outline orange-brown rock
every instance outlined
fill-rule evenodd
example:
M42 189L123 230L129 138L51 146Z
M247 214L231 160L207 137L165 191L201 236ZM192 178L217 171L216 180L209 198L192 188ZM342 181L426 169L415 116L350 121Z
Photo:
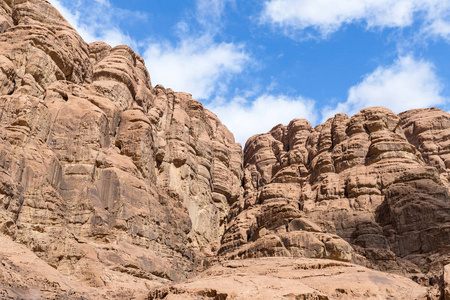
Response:
M387 270L410 276L419 282L439 282L443 266L450 261L450 209L448 175L445 165L445 153L446 138L450 133L450 114L436 109L414 110L397 116L386 108L368 108L350 118L341 114L314 128L305 120L294 120L287 126L276 126L269 133L255 136L249 139L244 150L244 175L245 196L231 207L227 229L222 239L220 252L225 258L272 256L327 258L354 262L382 270ZM439 166L433 162L440 160Z
M29 249L59 273L86 286L103 290L112 295L124 295L119 285L130 295L155 283L184 279L214 250L224 230L224 221L231 203L241 196L242 163L241 147L234 143L233 136L216 117L188 94L174 92L161 86L153 87L143 59L126 46L110 47L103 43L86 44L55 9L44 0L20 1L1 1L0 40L0 231ZM15 296L7 291L9 297Z
M443 292L444 297L443 297L445 300L450 299L450 264L448 264L444 267L443 278L443 287L444 291Z
M126 298L177 299L250 299L333 299L370 298L421 299L426 290L407 278L367 269L350 263L404 275L429 288L428 298L448 297L450 253L449 155L450 115L437 109L413 110L397 115L384 108L369 108L350 118L341 114L314 128L305 120L294 120L287 126L278 125L268 133L252 137L247 143L244 153L231 134L215 115L188 94L153 85L143 59L127 46L111 47L101 41L87 45L78 34L48 2L43 0L9 0L0 3L0 297L8 299L122 299Z
M236 300L259 299L317 299L321 300L338 299L426 299L427 289L403 277L372 270L360 266L329 260L324 260L297 258L259 258L224 262L209 269L194 279L165 287L154 288L149 294L148 299L154 300L161 299L173 300L190 299L228 299Z

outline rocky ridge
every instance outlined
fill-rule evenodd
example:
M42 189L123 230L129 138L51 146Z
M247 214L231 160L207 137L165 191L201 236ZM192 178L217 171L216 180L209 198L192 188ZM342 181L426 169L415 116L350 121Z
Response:
M269 133L251 137L243 150L219 119L188 94L153 85L143 59L127 46L111 47L101 42L86 44L78 34L50 4L43 0L1 0L0 5L0 223L0 295L7 299L57 298L70 299L136 298L161 299L352 299L382 297L396 299L436 299L449 297L450 231L449 173L450 165L450 114L437 109L413 110L397 115L384 108L369 108L350 118L342 113L314 128L305 120L294 120L287 126L277 125ZM348 285L357 278L358 285Z
M0 39L0 52L2 87L0 101L0 203L0 231L25 245L39 257L70 279L83 281L100 289L117 289L118 281L144 291L148 281L162 282L185 279L203 260L203 253L209 253L221 236L229 206L241 193L241 147L234 143L233 136L216 117L188 94L174 92L161 86L152 87L149 75L142 58L125 45L112 48L104 43L87 44L47 1L1 1L2 21Z
M442 264L434 270L435 264L448 263L449 256L450 224L449 185L446 164L446 136L449 132L450 115L437 109L426 109L406 112L398 116L384 108L368 108L350 118L340 114L313 129L307 120L294 120L287 126L277 126L268 133L252 137L246 144L244 156L245 165L244 174L245 196L231 207L228 227L223 237L220 252L229 258L258 257L263 253L275 256L329 258L358 263L385 271L388 270L418 278L422 273L417 266L431 272L432 281L439 281ZM432 256L432 262L426 262Z

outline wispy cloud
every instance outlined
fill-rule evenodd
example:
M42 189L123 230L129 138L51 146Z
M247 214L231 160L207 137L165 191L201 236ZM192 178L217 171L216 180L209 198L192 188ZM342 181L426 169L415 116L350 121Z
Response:
M209 32L216 30L222 26L222 19L225 9L226 5L231 5L235 3L235 0L196 0L196 13L195 13L197 21L202 25L206 27Z
M106 0L85 1L49 0L88 43L96 41L104 41L112 46L123 44L128 45L143 54L152 77L152 82L172 88L177 91L183 91L191 93L196 99L207 99L214 95L225 93L228 89L228 83L234 76L239 75L252 60L251 56L246 50L243 44L231 42L217 42L215 38L220 29L221 19L227 5L233 5L235 0L196 0L194 19L198 26L192 26L192 19L181 19L174 27L175 40L173 36L165 40L158 40L151 36L146 40L136 41L120 27L121 20L130 19L145 19L146 16L141 13L118 8Z
M397 113L415 108L421 108L441 105L445 103L446 99L441 95L443 88L441 81L435 72L435 68L433 64L424 60L418 60L411 56L404 56L397 59L393 65L384 67L380 66L373 72L365 77L363 81L356 85L350 88L347 101L338 104L333 108L329 107L324 109L322 116L323 123L328 118L333 116L337 113L346 113L351 116L357 113L360 109L375 106L383 106L389 108Z
M133 12L115 7L107 0L81 1L48 0L66 19L82 37L88 43L96 41L104 41L112 46L123 45L128 45L136 49L138 45L130 35L122 30L118 25L120 20L123 20L133 16L134 19L143 19L146 17L141 13Z
M353 115L363 108L373 106L385 106L397 113L408 109L442 105L447 101L442 94L443 86L431 62L408 55L401 56L391 65L379 67L371 73L366 75L362 81L349 89L347 100L319 111L320 107L314 100L305 97L277 94L272 90L277 84L276 78L272 78L272 83L265 88L260 83L243 90L230 89L231 84L256 62L244 43L220 41L221 24L227 5L233 5L235 0L197 0L194 16L197 26L192 26L192 19L181 19L175 27L174 36L164 40L157 40L150 35L146 41L135 42L121 27L119 20L126 20L131 16L144 19L145 15L117 8L107 0L85 1L49 0L88 42L102 40L112 45L127 44L142 50L154 84L160 83L177 91L189 92L196 98L207 103L206 107L214 112L235 135L237 141L244 144L251 135L266 132L278 123L286 123L295 118L306 118L315 125L321 117L323 121L337 113L342 112ZM344 2L331 0L266 0L262 20L286 31L316 30L321 36L327 36L347 24L359 22L368 27L390 27L403 28L409 26L421 18L421 35L431 37L439 36L450 40L450 2L442 0L400 0L393 2L389 0L349 0ZM226 102L225 95L234 94L231 100Z
M420 23L420 33L435 36L440 36L446 39L450 38L449 32L450 20L450 1L446 0L350 0L343 1L326 0L269 0L265 2L261 18L262 23L270 24L277 28L282 30L285 34L305 38L311 36L325 38L347 24L356 23L363 23L368 28L402 28L410 26L416 21Z
M161 84L177 91L183 91L191 93L195 99L206 100L228 93L228 83L237 76L254 61L243 43L216 41L217 36L223 28L222 19L227 5L233 5L236 0L195 0L194 24L188 19L182 19L174 26L178 41L174 42L169 40L157 41L153 40L147 46L144 57L148 63L149 70L152 75L152 82Z
M215 100L206 107L215 113L219 118L235 136L236 141L240 143L243 147L248 138L256 134L265 133L278 124L286 124L296 118L304 118L315 124L318 118L315 107L315 103L313 100L304 98L300 96L294 97L283 95L279 95L263 94L263 95L251 101L238 97L229 102Z
M161 42L149 44L144 56L148 64L153 83L160 83L177 91L185 91L191 93L196 99L208 99L219 90L226 90L228 82L234 74L241 73L245 65L250 62L250 57L243 46L230 43L216 43L212 36L206 35L197 38L187 38L180 40L178 44L174 46L168 42L161 43Z

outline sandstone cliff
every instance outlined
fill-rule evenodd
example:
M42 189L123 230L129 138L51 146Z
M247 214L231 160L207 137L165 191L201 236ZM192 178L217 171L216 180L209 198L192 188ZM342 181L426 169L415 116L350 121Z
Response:
M305 120L294 120L287 126L278 125L268 133L251 137L243 150L219 119L189 95L159 86L153 87L143 59L127 46L111 47L101 42L86 44L78 34L49 3L43 0L1 0L0 5L0 246L0 296L7 299L91 299L144 297L151 299L355 299L362 297L404 299L449 297L450 231L450 114L436 109L413 110L397 115L384 108L365 109L351 118L341 114L314 128Z
M122 288L128 291L131 284L144 291L149 283L183 279L202 262L203 256L214 250L224 230L223 222L228 213L229 205L241 195L242 160L241 147L234 143L233 136L216 117L188 94L176 93L160 86L152 87L148 72L141 57L125 46L112 48L103 43L86 44L55 9L45 1L16 1L1 1L0 70L1 83L0 110L0 231L25 245L39 257L70 279L86 282L91 286L120 292Z
M222 239L220 253L228 258L270 256L328 258L353 262L385 271L390 271L409 276L419 282L439 282L442 275L442 266L449 263L450 247L450 212L448 172L447 142L450 131L450 114L436 109L428 109L408 111L398 116L383 108L368 108L350 118L341 114L314 128L305 120L294 120L287 126L277 126L268 133L252 137L246 144L244 178L245 196L230 209L229 225Z

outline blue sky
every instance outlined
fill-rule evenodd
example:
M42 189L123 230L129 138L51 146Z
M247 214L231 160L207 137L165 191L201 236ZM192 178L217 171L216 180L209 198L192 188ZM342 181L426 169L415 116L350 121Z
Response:
M251 135L266 132L279 123L288 124L293 118L306 118L315 126L337 113L347 113L350 117L364 107L385 106L397 113L410 109L435 106L447 110L450 97L450 0L230 0L167 0L163 1L145 0L49 0L88 42L102 40L112 45L127 44L144 57L154 85L161 84L176 91L188 92L219 116L221 120L234 134L237 141L243 144Z

